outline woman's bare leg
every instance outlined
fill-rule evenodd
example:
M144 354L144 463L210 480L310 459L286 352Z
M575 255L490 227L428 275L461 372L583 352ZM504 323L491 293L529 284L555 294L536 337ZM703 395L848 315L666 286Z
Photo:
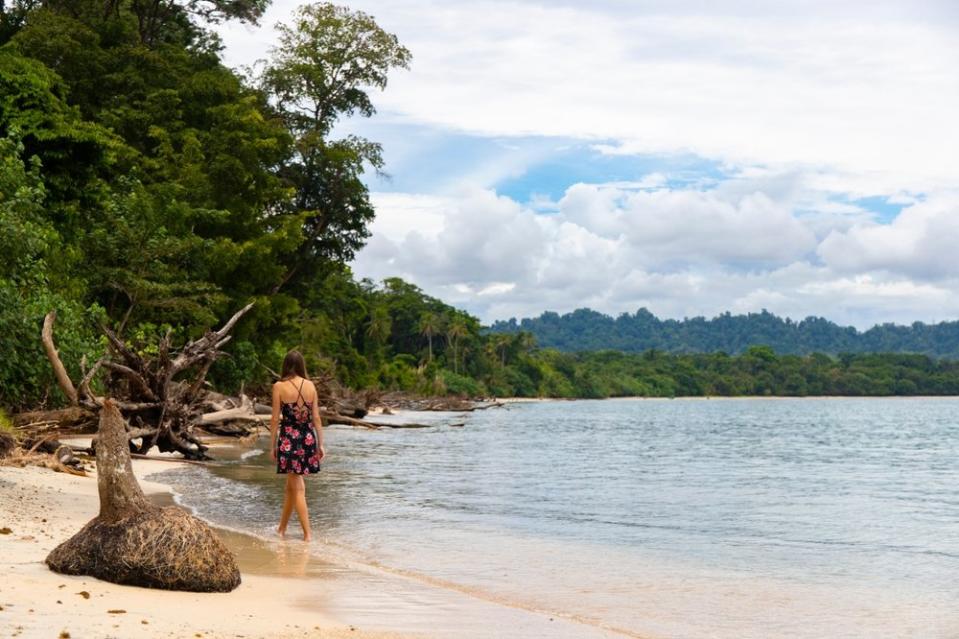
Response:
M284 495L284 499L281 514L280 523L277 532L281 537L285 536L286 529L294 506L294 495L293 491L294 481L294 476L288 474L286 477Z
M295 475L293 478L293 504L295 508L304 533L304 541L310 541L312 536L305 495L305 483L302 475Z

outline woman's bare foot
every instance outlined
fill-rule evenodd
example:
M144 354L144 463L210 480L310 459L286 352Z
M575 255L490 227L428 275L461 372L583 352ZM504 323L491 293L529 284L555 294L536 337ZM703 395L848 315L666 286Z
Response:
M285 538L285 534L286 532L285 528L277 528L276 531L278 535L282 538Z
M304 541L306 542L310 542L312 539L312 535L309 533L305 533L304 536Z

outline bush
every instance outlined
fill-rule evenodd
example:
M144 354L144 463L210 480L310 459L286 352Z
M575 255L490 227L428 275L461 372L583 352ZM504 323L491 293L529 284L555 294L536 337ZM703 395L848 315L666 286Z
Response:
M0 410L0 432L5 432L11 434L15 434L15 429L12 421L6 413L1 407Z
M55 381L53 372L42 348L40 334L44 315L53 308L58 311L55 333L56 344L65 367L73 379L78 379L81 359L85 354L89 361L94 361L102 350L99 340L95 335L89 316L99 310L95 307L85 310L78 304L44 290L33 290L24 295L8 282L0 281L0 354L0 405L16 410L41 404L60 405L66 401Z
M440 371L437 377L440 386L444 388L446 393L460 395L464 395L470 397L484 397L489 395L488 391L484 384L472 378L457 374L444 369Z

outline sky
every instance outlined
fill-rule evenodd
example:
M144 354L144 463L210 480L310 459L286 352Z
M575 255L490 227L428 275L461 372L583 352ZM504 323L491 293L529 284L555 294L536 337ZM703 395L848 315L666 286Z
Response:
M358 277L401 277L488 322L588 307L614 315L645 307L659 316L676 318L768 310L797 320L813 314L862 328L878 323L959 320L959 1L600 0L596 1L368 0L348 4L369 14L413 52L411 70L394 70L385 91L373 93L376 116L342 122L338 132L362 135L384 144L387 177L370 176L368 183L377 212L370 240L351 266ZM269 55L276 22L287 22L299 1L275 0L258 27L236 24L221 26L227 64L241 68Z

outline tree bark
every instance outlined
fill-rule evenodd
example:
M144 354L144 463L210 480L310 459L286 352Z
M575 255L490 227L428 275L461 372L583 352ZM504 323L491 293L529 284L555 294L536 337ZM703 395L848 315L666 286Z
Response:
M148 503L133 474L125 422L114 401L106 399L100 414L100 424L96 449L96 458L98 473L98 488L100 500L100 518L105 521L112 522L129 516L148 507Z
M53 327L56 317L56 311L52 310L45 316L42 329L41 336L44 349L53 369L58 384L71 405L77 405L78 401L78 397L77 392L59 357L57 350L54 344L52 335Z

